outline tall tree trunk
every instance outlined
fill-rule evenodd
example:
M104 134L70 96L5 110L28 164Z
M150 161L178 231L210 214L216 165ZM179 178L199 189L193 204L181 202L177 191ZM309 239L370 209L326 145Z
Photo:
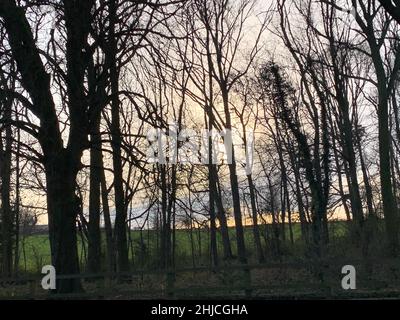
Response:
M258 223L258 211L256 201L256 196L255 187L253 182L252 171L253 166L252 159L253 155L248 153L253 152L253 148L248 148L248 144L253 142L248 140L245 124L242 117L240 119L241 121L243 137L243 142L246 148L246 168L247 172L246 173L250 193L251 211L252 222L253 226L252 225L253 232L254 242L259 263L263 263L265 260L263 249L262 247L260 235Z
M103 213L105 229L106 242L107 250L107 263L109 272L116 272L116 267L115 248L114 244L111 219L109 205L108 197L108 193L105 176L103 161L102 156L100 160L101 170L100 175L101 183L101 194Z
M223 205L222 200L221 188L220 188L218 175L216 165L214 164L211 169L214 177L215 191L215 195L214 197L216 205L216 215L218 219L220 227L222 242L223 246L224 258L226 260L232 259L232 252L230 240L229 231L226 215L226 212Z
M216 184L217 174L214 163L217 160L213 158L214 153L214 149L212 132L214 125L214 118L211 100L212 102L213 89L212 84L211 73L209 73L209 77L210 103L206 108L206 113L208 117L208 122L207 126L209 131L208 142L208 185L209 189L208 193L209 197L210 231L210 241L211 259L211 263L214 267L218 265L218 253L216 231L216 213L215 209L217 192ZM208 52L209 65L211 57ZM227 254L225 251L225 256ZM218 213L221 215L221 212Z
M343 186L342 175L342 168L340 162L340 161L336 147L335 139L332 139L333 151L336 168L338 179L339 194L341 199L342 205L345 211L346 216L346 220L350 222L351 220L350 212L348 206L345 195Z
M47 202L49 217L49 231L52 259L52 263L56 270L57 274L66 275L75 275L80 273L77 245L76 218L79 208L75 194L76 178L75 166L71 164L71 158L64 149L59 155L45 163L46 171L47 193ZM61 279L57 280L56 289L58 293L65 293L81 291L81 287L79 279Z
M212 261L212 266L217 266L218 264L217 238L216 235L216 223L215 202L216 188L215 179L212 173L213 171L211 167L213 166L212 161L212 139L213 138L209 137L209 165L208 163L209 171L208 169L209 175L208 179L209 181L209 203L210 213L209 211L210 217L210 245Z
M288 219L289 235L290 241L293 246L294 243L293 229L292 222L292 213L291 208L290 197L288 187L286 187L287 191L285 200L287 204ZM287 182L289 180L286 180L286 184Z
M224 259L232 259L232 252L229 237L229 231L224 207L222 202L221 191L218 187L218 175L216 163L213 159L213 138L211 135L208 140L208 146L209 150L208 157L209 162L208 166L209 172L209 179L210 207L212 201L215 212L215 207L217 208L216 213L212 212L219 219L224 255ZM209 134L212 134L215 124L215 118L213 110L214 104L213 72L213 67L212 56L210 46L210 30L207 28L206 44L208 71L208 105L205 110L208 118L208 126ZM216 243L214 248L217 248Z
M158 178L162 181L159 181L161 186L161 233L160 242L161 240L160 247L160 258L161 262L160 264L162 268L167 268L169 267L168 263L170 255L170 233L167 215L168 210L167 207L168 196L167 183L167 164L160 164L159 167L160 177Z
M272 220L272 235L273 251L274 255L279 256L280 256L281 252L281 248L280 233L279 226L277 222L276 216L275 195L275 194L271 179L269 175L267 175L267 179L270 197L270 208Z
M373 204L373 197L372 188L369 181L368 173L367 168L365 164L364 157L362 150L360 138L359 134L357 133L356 141L358 153L359 153L360 163L363 176L364 188L365 186L366 199L368 210L368 216L372 216L375 215L375 210Z
M244 236L244 231L243 227L240 200L237 172L235 156L235 149L233 144L231 119L228 96L228 92L222 83L221 88L225 115L227 136L225 138L225 144L227 151L229 174L230 182L232 191L233 209L235 223L237 246L239 261L245 264L247 263L246 250Z
M122 273L129 270L128 246L126 221L127 219L127 205L125 202L125 198L123 184L123 174L121 152L122 139L120 125L120 104L118 92L119 90L119 75L116 56L118 51L115 30L115 25L117 21L117 13L116 0L109 1L109 39L107 56L110 70L110 79L112 99L111 104L111 139L114 176L115 211L115 240L117 256L117 270Z
M381 192L383 203L383 209L390 251L393 255L397 255L399 252L399 214L395 199L391 177L392 169L391 171L390 154L391 135L389 131L389 125L388 100L389 98L385 72L378 51L371 50L377 75L378 85L378 111L379 153L380 167L379 167L381 186Z
M89 206L88 240L88 268L89 272L96 273L100 271L101 263L101 244L100 221L100 192L102 164L102 158L100 128L100 117L97 118L92 130L91 137L90 160L90 183Z
M255 192L255 188L251 174L250 173L247 177L250 192L251 208L252 212L253 234L256 250L259 263L263 263L265 260L264 252L263 252L260 235L258 223L258 212L256 203Z
M173 267L174 259L174 240L175 234L174 236L175 230L175 210L177 182L177 171L176 164L172 164L171 172L170 185L170 189L168 193L167 216L167 233L166 237L169 239L166 242L168 255L166 256L167 262L167 266Z
M15 173L16 171L15 194L15 241L14 264L14 271L17 276L19 272L20 248L20 191L20 173L21 175L20 168L20 143L21 139L20 134L20 128L17 128L17 140L16 161ZM18 114L15 119L18 121Z
M281 228L282 240L284 241L286 240L285 219L287 207L287 202L286 200L288 196L287 177L287 171L284 158L283 159L283 154L282 141L281 136L279 132L279 128L278 117L274 117L275 119L275 124L278 131L276 135L274 133L274 142L277 149L281 174L281 210L282 223ZM271 132L273 132L272 130L271 128ZM283 188L283 194L282 192Z
M309 242L308 222L305 211L303 200L303 194L300 187L300 178L301 180L300 174L299 165L295 158L295 153L292 145L291 144L288 152L293 170L294 177L295 181L295 192L298 210L301 227L301 231L303 242L304 240L307 246ZM288 146L291 143L289 142Z
M11 154L12 148L12 132L11 123L7 121L11 121L11 116L12 100L8 98L2 99L4 110L3 119L6 121L4 126L5 135L4 136L5 145L3 151L3 136L0 130L0 167L1 189L1 215L2 243L1 242L2 249L2 274L6 277L11 276L13 269L13 213L11 207L10 197L11 189L11 162L12 158Z

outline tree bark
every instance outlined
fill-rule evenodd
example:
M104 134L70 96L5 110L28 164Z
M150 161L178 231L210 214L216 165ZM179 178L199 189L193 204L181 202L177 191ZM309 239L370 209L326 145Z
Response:
M101 244L100 221L100 189L101 181L102 159L100 128L100 118L99 116L94 125L91 135L90 162L90 183L89 206L88 240L88 268L89 272L94 273L100 272L101 268Z
M251 174L250 173L247 177L250 192L251 208L252 212L253 234L256 250L259 264L265 262L265 258L262 246L261 241L258 223L258 212L256 203L255 192L255 188Z
M71 158L64 149L56 158L45 163L46 171L47 193L47 203L49 215L49 231L52 259L52 263L56 270L57 274L66 275L75 275L80 273L77 246L76 219L79 208L75 195L75 188L76 184L75 180L76 174L74 167L71 163ZM65 293L81 291L80 279L62 279L57 281L56 290L60 293Z
M4 136L5 145L3 148L3 136L0 130L0 167L1 189L1 227L2 235L1 240L2 256L2 272L3 276L8 277L12 276L13 268L13 213L11 207L11 201L10 197L11 189L11 162L12 158L11 154L12 148L12 138L11 117L12 99L4 97L0 97L0 103L2 103L4 108L3 118L6 122L4 128L5 133Z

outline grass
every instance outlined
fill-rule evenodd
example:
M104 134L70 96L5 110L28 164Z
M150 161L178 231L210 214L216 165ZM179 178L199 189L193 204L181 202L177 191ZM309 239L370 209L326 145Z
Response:
M210 260L209 241L209 231L204 229L193 229L192 233L187 229L177 229L175 237L176 244L175 249L175 262L178 267L184 267L208 265ZM133 230L130 234L130 249L129 251L130 259L134 268L157 268L159 264L159 234L153 230ZM20 271L24 273L38 273L45 264L51 264L50 248L48 235L34 235L25 237L21 243L20 252ZM282 253L286 256L300 256L303 249L303 244L301 240L301 235L300 224L294 222L293 227L293 231L294 245L290 244L289 230L287 224L285 227L286 240L281 247ZM343 221L329 222L331 241L337 242L343 240L348 232L348 224ZM245 241L250 262L256 260L255 254L252 227L248 226L244 228ZM84 264L87 254L87 243L78 235L78 251L80 258L82 270L86 269ZM236 236L235 227L230 227L229 232L233 253L236 254ZM271 225L260 226L260 232L263 234L267 233L272 234ZM218 232L217 237L218 250L221 254L223 249L220 235ZM269 241L262 238L262 243L265 247L267 255L269 250L268 245ZM103 234L103 252L104 254L105 250L104 233ZM103 258L105 261L105 255L103 254Z

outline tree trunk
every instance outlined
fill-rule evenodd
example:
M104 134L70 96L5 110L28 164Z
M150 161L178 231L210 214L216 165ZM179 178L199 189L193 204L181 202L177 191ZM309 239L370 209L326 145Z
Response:
M230 240L228 224L227 223L226 212L223 205L222 200L221 190L219 186L219 182L216 165L213 165L211 169L215 178L214 184L216 189L215 196L215 201L217 210L216 213L220 226L221 235L223 247L224 255L224 259L228 260L232 258L232 252Z
M383 212L385 217L385 221L388 239L390 253L396 256L399 252L399 234L398 236L399 227L398 210L393 192L393 187L391 177L390 149L391 139L391 134L389 131L389 127L388 98L389 100L388 90L386 84L386 75L378 51L371 49L373 59L378 81L378 113L379 153L380 167L379 167L381 187L381 192L383 203Z
M11 276L13 269L13 214L10 201L11 181L11 164L12 156L11 158L12 144L12 130L10 122L5 124L5 135L4 139L5 143L4 150L2 144L3 137L0 130L0 167L1 189L1 218L2 240L1 246L2 248L2 272L3 276L7 277ZM11 114L12 100L8 99L3 99L4 113L3 118L7 121L11 121Z
M116 57L117 53L117 47L115 31L116 18L116 1L110 1L109 8L109 15L110 23L109 30L108 57L110 72L110 78L112 99L111 104L111 139L114 176L115 210L115 238L117 257L117 271L124 272L129 270L128 248L126 223L127 217L127 205L125 202L123 183L123 174L121 154L121 147L122 139L120 127L120 103L118 94L119 88L119 76Z
M90 184L89 207L88 239L88 268L89 272L94 273L100 272L101 268L101 244L100 221L100 188L101 182L102 158L101 144L100 127L100 118L99 116L94 125L91 135L90 164Z
M383 210L385 218L385 221L390 250L393 255L397 255L399 250L399 237L398 233L399 227L398 210L394 196L391 176L390 153L390 143L391 138L388 129L388 102L386 96L382 91L386 90L386 85L381 83L379 87L378 126L379 126L379 148L380 170L381 191L383 203Z
M338 183L339 193L343 207L345 211L347 221L350 222L351 220L350 212L348 206L345 196L344 190L343 188L342 173L342 169L339 158L338 153L336 148L335 139L332 140L334 157L338 179Z
M17 140L16 161L16 165L15 169L16 173L15 194L15 241L14 264L14 271L17 276L19 272L20 250L20 173L21 175L20 168L20 143L21 139L20 134L20 128L17 128ZM17 116L17 122L18 120L18 114Z
M250 191L251 206L252 212L253 233L254 239L258 260L259 264L265 262L265 259L262 247L259 229L258 222L258 212L256 202L255 193L255 189L251 173L250 175L247 175L247 178Z
M216 191L214 178L212 175L212 161L209 161L208 168L209 166L209 207L210 213L209 211L210 217L210 245L212 261L212 266L217 266L218 264L217 238L216 237L216 222L215 203L215 199ZM209 160L213 159L212 158L212 151L211 142L212 138L209 136Z
M231 117L229 108L228 93L223 84L221 87L224 108L226 123L226 130L228 134L225 138L225 144L227 152L229 175L232 192L233 208L234 217L235 223L237 246L239 261L245 264L247 263L246 250L245 244L241 210L240 201L238 181L234 148L231 129L232 129L231 121Z
M168 263L170 255L170 233L167 215L168 210L167 207L168 196L167 183L166 178L167 180L167 171L166 173L167 168L166 164L160 164L159 166L161 190L161 233L160 242L161 240L160 247L160 266L165 269L169 267Z
M76 220L77 214L79 209L75 194L76 178L75 166L72 165L68 154L64 148L62 153L54 158L46 162L47 201L49 221L49 230L52 259L52 263L56 270L57 275L74 275L79 274L79 262L77 246ZM81 287L79 279L58 279L56 285L56 291L60 293L67 293L81 291Z
M364 156L362 151L360 139L359 135L357 135L356 139L357 147L360 159L360 163L363 176L363 180L365 189L366 196L365 194L368 210L368 216L376 215L375 214L375 210L373 204L373 197L372 188L370 184L366 164L365 166Z
M309 242L309 238L308 223L305 211L303 200L303 194L300 187L300 179L301 179L300 175L299 164L297 160L296 162L295 156L295 152L293 147L289 141L290 147L288 152L293 170L294 177L295 181L295 192L298 210L301 227L301 232L302 238L307 246Z
M103 213L105 229L106 242L107 250L107 256L108 272L116 272L116 267L115 248L114 244L111 219L108 198L108 193L105 176L104 169L103 161L102 156L100 160L101 170L101 193Z

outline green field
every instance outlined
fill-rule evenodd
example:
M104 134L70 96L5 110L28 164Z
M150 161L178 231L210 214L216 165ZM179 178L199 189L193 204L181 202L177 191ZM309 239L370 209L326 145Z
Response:
M201 266L209 264L209 231L203 228L201 229L193 229L192 233L187 229L177 229L175 239L175 263L177 267L196 266ZM159 264L159 244L157 231L151 230L143 230L142 232L135 230L130 232L129 247L130 258L132 265L132 269L139 268L156 268ZM27 236L21 240L19 267L21 273L39 273L43 265L50 264L50 250L48 234ZM303 243L300 239L300 225L296 223L292 227L293 233L294 244L291 244L288 227L286 224L285 228L286 240L281 242L281 251L284 257L299 256L303 254L304 247ZM345 221L329 222L331 244L340 242L347 243L348 226ZM255 257L252 227L245 227L245 237L247 250L250 261L255 261ZM84 270L87 253L87 242L78 234L78 248L82 270ZM270 250L269 245L269 238L272 233L270 224L266 226L260 226L260 231L266 237L262 237L262 242L267 258ZM229 229L231 243L234 254L236 250L235 244L236 240L234 227ZM340 251L343 246L339 246L339 249L335 248L335 254L345 254L346 250ZM218 249L222 254L222 245L219 233L218 236ZM105 261L105 251L104 232L103 235L103 257Z

